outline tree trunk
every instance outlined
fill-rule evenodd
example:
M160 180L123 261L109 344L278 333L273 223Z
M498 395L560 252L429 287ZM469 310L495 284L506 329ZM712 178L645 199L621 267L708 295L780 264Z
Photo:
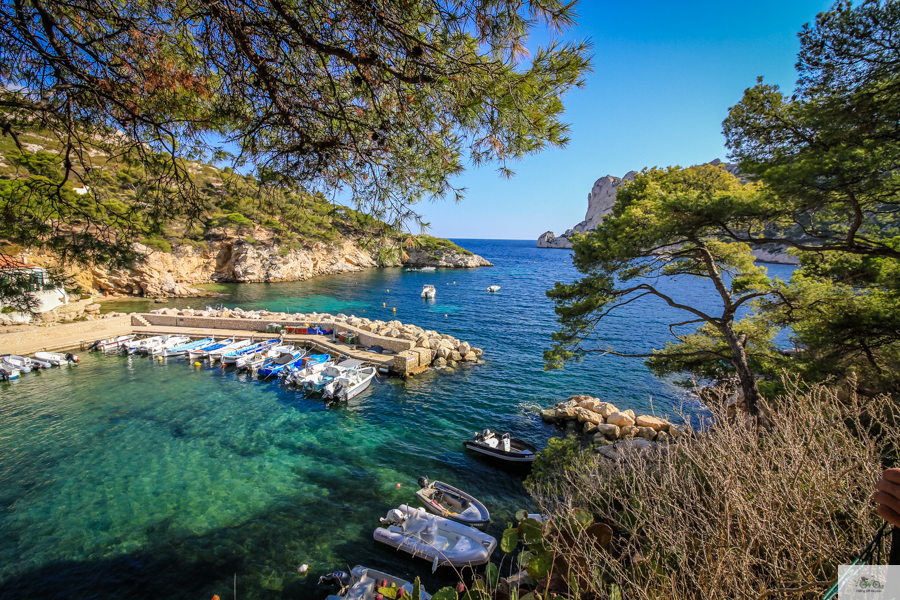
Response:
M756 379L749 367L748 361L745 349L728 323L722 331L728 343L733 355L733 362L744 396L748 412L755 417L759 416L759 399L760 397Z

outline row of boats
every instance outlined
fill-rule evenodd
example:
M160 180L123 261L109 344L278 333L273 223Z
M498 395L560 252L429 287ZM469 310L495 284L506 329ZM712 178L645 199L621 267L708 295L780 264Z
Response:
M424 508L403 504L387 513L373 533L374 540L431 563L433 573L439 566L450 566L457 569L487 564L498 544L497 539L482 531L491 521L487 507L474 496L447 483L419 477L416 496ZM327 600L377 600L381 598L400 597L399 589L403 589L405 594L412 594L414 584L389 574L358 565L349 572L333 572L319 578L319 583L340 588ZM537 450L528 443L505 434L485 430L476 434L473 441L464 443L466 448L508 463L530 463L535 459ZM422 590L420 598L427 600L432 597ZM538 520L543 520L542 515L527 515Z
M436 295L436 290L434 286L429 284L424 285L420 296L424 299L435 299ZM488 293L495 293L501 291L501 286L497 285L492 285L487 288Z
M43 369L73 365L79 363L79 358L72 353L38 352L32 357L28 357L10 354L0 355L0 381L7 381L20 378L20 374Z
M95 342L90 349L109 353L117 352L129 355L146 355L157 356L161 359L171 357L185 357L192 361L208 360L212 363L220 362L223 366L249 370L264 378L276 378L286 385L312 392L320 392L327 401L347 401L357 396L368 388L377 375L377 368L358 360L333 359L329 354L314 354L309 350L284 343L279 339L270 339L255 343L251 340L230 338L217 340L211 337L192 341L188 336L168 335L158 335L139 339L133 335L125 335Z

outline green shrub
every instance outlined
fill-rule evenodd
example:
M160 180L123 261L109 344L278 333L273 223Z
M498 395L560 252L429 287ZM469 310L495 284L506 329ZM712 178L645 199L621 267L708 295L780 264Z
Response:
M171 244L166 239L159 237L154 236L145 238L140 241L142 244L153 249L168 253L172 251Z
M240 213L231 213L226 216L227 223L239 226L243 225L248 226L252 226L253 222Z

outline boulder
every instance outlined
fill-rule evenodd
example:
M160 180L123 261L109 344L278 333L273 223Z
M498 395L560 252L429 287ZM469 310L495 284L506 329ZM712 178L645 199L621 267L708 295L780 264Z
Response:
M620 433L619 437L625 439L632 438L636 436L639 430L639 428L635 426L625 426L620 428Z
M482 355L483 357L483 350L480 348L472 348L472 352L473 352L480 358Z
M586 395L573 395L568 398L568 401L573 402L579 404L584 401L590 400L594 399L590 396Z
M634 437L639 437L644 438L650 440L654 440L657 435L657 431L650 427L638 427L638 430Z
M653 429L657 432L662 431L668 431L670 424L666 421L653 416L645 415L638 415L635 419L636 426L645 427L649 427Z
M588 422L596 424L604 423L603 417L599 414L589 410L580 407L574 409L576 417L579 422Z
M598 399L592 398L588 398L587 400L583 400L578 403L579 407L589 410L593 410L595 406L596 406L602 402Z
M634 417L628 414L629 410L625 412L613 412L606 418L606 422L621 427L632 426L635 424Z
M612 404L607 402L597 402L592 409L593 411L598 413L605 418L607 418L614 413L619 412L618 408Z
M598 434L610 439L616 439L620 436L620 431L618 426L609 424L598 424L597 426Z
M584 422L583 433L586 434L592 434L598 431L598 426L596 423L588 422Z
M447 362L446 358L440 356L434 360L433 365L435 367L443 367L447 366Z
M655 443L649 440L641 438L637 438L632 440L623 440L619 441L614 444L600 448L599 454L610 460L620 460L624 458L631 457L645 453L654 449L657 447Z
M462 342L457 346L457 350L463 357L471 351L471 346L466 342Z
M478 360L478 356L473 352L470 351L463 356L463 360L467 361L468 362L475 362Z
M96 304L91 304L87 305L84 309L85 312L90 313L99 313L101 306L102 305L94 303Z
M620 411L621 413L628 415L633 421L636 417L636 416L633 410L629 409L630 410Z
M541 411L541 417L544 422L549 424L553 424L557 423L557 420L554 409L546 409Z
M555 406L557 408L575 408L579 406L576 402L569 400L566 401L557 403Z
M444 347L439 347L436 351L432 349L432 350L436 352L437 355L444 359L448 359L450 356L451 352L448 348Z
M454 350L450 353L450 360L455 361L457 362L462 360L462 357L458 351Z
M568 420L577 418L578 411L577 407L571 407L568 406L564 407L557 407L555 410L555 415L558 420Z

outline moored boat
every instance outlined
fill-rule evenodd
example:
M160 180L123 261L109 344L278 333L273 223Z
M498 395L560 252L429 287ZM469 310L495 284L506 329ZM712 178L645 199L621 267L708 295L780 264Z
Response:
M428 513L423 509L402 505L397 509L390 510L385 518L380 519L382 526L375 529L373 536L375 540L431 562L433 571L440 566L464 567L486 564L497 545L496 539L472 527L451 521L442 517Z
M288 352L293 351L293 345L277 346L273 344L269 345L265 345L254 352L238 356L234 362L234 367L252 370L257 369L269 363L283 352Z
M248 339L234 341L224 347L214 350L208 352L207 356L211 362L222 359L222 357L228 354L250 346L252 342Z
M250 355L273 346L278 343L278 339L272 339L235 350L223 355L221 360L224 365L233 365L237 364L239 358L244 357L243 364Z
M336 364L330 364L320 371L306 377L302 378L302 385L309 389L316 390L320 390L333 381L343 375L346 371L357 369L362 367L364 363L362 361L354 359L349 359Z
M214 342L214 338L210 337L199 340L190 341L186 343L169 348L163 349L163 356L169 357L172 356L182 356L187 354L192 350L207 346Z
M146 353L154 355L160 354L164 354L168 349L177 347L190 342L190 337L175 335L170 337L158 344L146 347Z
M303 379L306 377L311 377L325 369L329 365L333 364L330 360L330 355L326 354L314 355L304 356L301 361L297 364L290 366L282 371L280 375L286 385L303 385Z
M189 350L187 354L189 359L198 359L208 358L209 353L225 348L225 347L235 342L233 338L229 338L224 340L220 340L195 349Z
M319 578L319 585L330 585L340 588L337 594L329 595L325 600L375 600L377 594L384 598L395 598L399 596L399 590L403 590L405 596L412 597L414 584L386 573L360 566L355 566L349 574L345 572L333 572ZM430 600L432 596L420 588L420 600Z
M501 286L497 285L492 285L487 288L487 291L490 293L498 292L501 290Z
M112 352L117 350L122 346L134 340L136 336L133 334L127 334L94 342L90 347L90 350L96 350L104 352Z
M490 515L485 505L469 494L441 481L430 482L427 477L419 477L418 482L420 489L416 491L416 495L429 512L453 521L481 529L490 523Z
M8 381L14 379L18 379L20 376L20 371L17 369L4 364L0 360L0 381Z
M31 360L21 356L8 354L0 356L0 361L7 370L14 369L24 373L30 372L36 368L41 368L34 364Z
M335 401L347 401L358 395L369 387L376 374L376 368L370 366L346 371L329 383L323 389L323 394L325 398Z
M436 291L434 285L424 285L421 293L421 297L425 299L434 299L436 296Z
M129 355L142 352L145 348L154 346L160 344L168 338L165 334L151 337L139 339L133 339L120 346L121 349Z
M511 437L508 433L498 434L487 429L482 432L475 434L473 441L463 441L465 448L508 463L527 464L533 463L537 454L537 448L525 441Z
M75 364L79 362L79 358L71 353L40 352L35 352L35 359L43 361L55 366L65 366L71 364Z
M301 362L306 351L300 350L293 350L289 352L283 352L258 370L258 374L264 377L268 377L280 374L283 370Z

